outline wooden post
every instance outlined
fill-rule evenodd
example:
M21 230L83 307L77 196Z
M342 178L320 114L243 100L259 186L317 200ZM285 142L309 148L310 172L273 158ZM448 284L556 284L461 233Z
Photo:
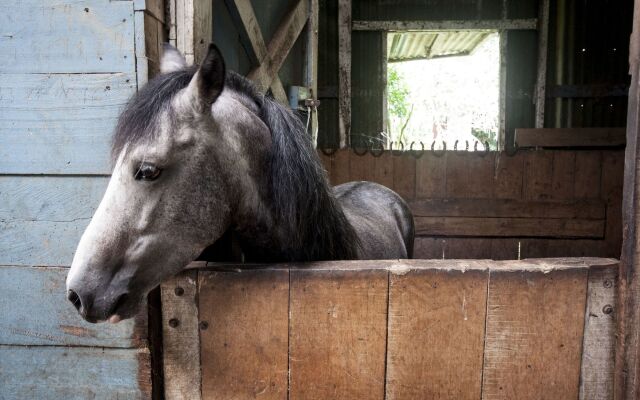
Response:
M306 50L305 73L305 85L310 89L312 99L316 100L318 97L317 75L318 71L318 35L319 13L319 4L318 0L309 0L309 17L307 25L307 41ZM310 129L314 146L317 146L317 137L318 127L317 108L312 107L310 111L312 113Z
M201 62L205 55L209 44L212 38L212 2L204 0L170 0L170 41L175 40L176 47L185 57L188 63L197 63Z
M338 11L338 39L339 81L338 85L339 123L340 148L348 147L350 142L351 126L351 57L352 53L351 44L351 37L352 7L351 0L339 0Z
M638 199L640 184L640 174L638 173L640 153L638 134L640 127L640 91L638 87L640 71L640 0L635 0L633 27L630 44L630 71L632 78L629 94L627 125L627 141L625 159L623 202L623 242L619 275L618 328L616 352L615 375L614 379L615 399L636 399L640 395L638 382L640 370L639 366L640 336L640 255L638 251L640 237L637 225L640 221Z
M540 14L538 32L538 54L537 77L536 89L535 118L535 128L544 128L544 122L546 87L547 51L548 53L548 35L549 13L549 0L542 0L540 6Z

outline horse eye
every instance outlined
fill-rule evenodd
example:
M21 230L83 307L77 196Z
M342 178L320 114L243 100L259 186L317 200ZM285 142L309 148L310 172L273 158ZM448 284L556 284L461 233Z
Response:
M154 165L149 163L143 162L139 167L135 173L134 178L137 180L153 181L159 177L162 171L162 170Z

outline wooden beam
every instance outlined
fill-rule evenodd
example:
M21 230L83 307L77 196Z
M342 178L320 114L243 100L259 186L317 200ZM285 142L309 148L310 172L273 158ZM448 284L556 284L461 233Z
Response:
M632 76L628 102L627 125L627 143L625 157L625 162L622 217L623 217L623 243L620 263L618 300L616 357L614 383L614 398L619 399L637 399L640 394L640 310L640 232L637 227L640 222L640 206L638 197L640 185L640 144L638 137L640 126L640 0L635 0L633 26L630 44L630 72Z
M351 37L351 33L352 7L351 0L339 0L338 7L338 61L339 65L338 86L339 142L340 148L345 148L349 146L351 130L351 58L352 54Z
M270 60L267 47L250 0L225 0L228 8L237 28L241 32L240 36L246 47L254 54L249 55L252 61L258 65L262 62ZM286 92L277 74L273 79L270 87L273 95L280 103L287 104L287 97Z
M212 2L205 0L170 0L175 1L175 5L170 4L170 11L175 11L175 16L171 16L170 20L175 21L175 35L176 47L185 57L188 63L200 63L206 54L208 46L212 39Z
M531 128L522 128L516 129L515 136L515 140L518 147L609 147L624 146L626 142L625 133L625 128L541 128L537 129Z
M306 61L305 62L305 84L311 91L311 96L313 100L318 100L318 85L317 81L318 77L318 40L319 18L319 0L309 0L309 18L307 26ZM318 123L317 108L312 106L311 111L312 114L310 128L314 147L317 147Z
M308 17L308 0L297 0L296 4L286 15L280 24L267 48L267 54L260 62L259 66L254 68L248 75L248 78L254 81L260 89L264 92L270 87L273 81L303 28Z
M549 6L550 0L542 0L540 3L540 15L538 31L538 56L537 73L536 92L535 115L535 128L544 128L545 99L546 81L547 58L548 52L548 36L549 14Z
M353 21L352 28L355 31L409 31L450 30L472 29L475 30L536 30L538 26L538 18L530 19L490 20L455 20L433 21L367 21L361 20Z
M626 84L586 84L584 85L554 85L549 87L546 94L546 98L560 98L611 97L627 97L629 93L629 86Z

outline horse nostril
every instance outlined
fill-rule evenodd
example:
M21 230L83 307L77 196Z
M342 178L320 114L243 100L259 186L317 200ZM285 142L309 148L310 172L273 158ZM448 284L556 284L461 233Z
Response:
M79 312L82 305L81 299L80 298L76 292L72 290L68 290L67 296L68 300L72 302L76 309L77 309Z

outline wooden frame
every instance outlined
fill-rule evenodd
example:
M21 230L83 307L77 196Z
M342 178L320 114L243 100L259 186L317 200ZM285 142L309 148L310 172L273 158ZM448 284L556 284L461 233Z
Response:
M540 14L538 32L538 55L537 76L535 96L536 96L535 105L535 128L544 128L544 122L546 87L546 74L547 66L548 44L549 6L550 0L540 0Z
M428 31L433 30L437 31L448 30L533 30L537 29L538 20L534 18L532 19L522 19L480 20L455 20L433 21L364 21L360 20L353 21L352 29L358 31Z
M351 127L351 59L352 55L351 36L352 5L350 0L339 0L338 7L338 91L339 147L344 148L349 147L350 143Z
M625 145L625 128L520 128L515 130L515 140L517 147L547 147L551 148L558 147L616 147Z

